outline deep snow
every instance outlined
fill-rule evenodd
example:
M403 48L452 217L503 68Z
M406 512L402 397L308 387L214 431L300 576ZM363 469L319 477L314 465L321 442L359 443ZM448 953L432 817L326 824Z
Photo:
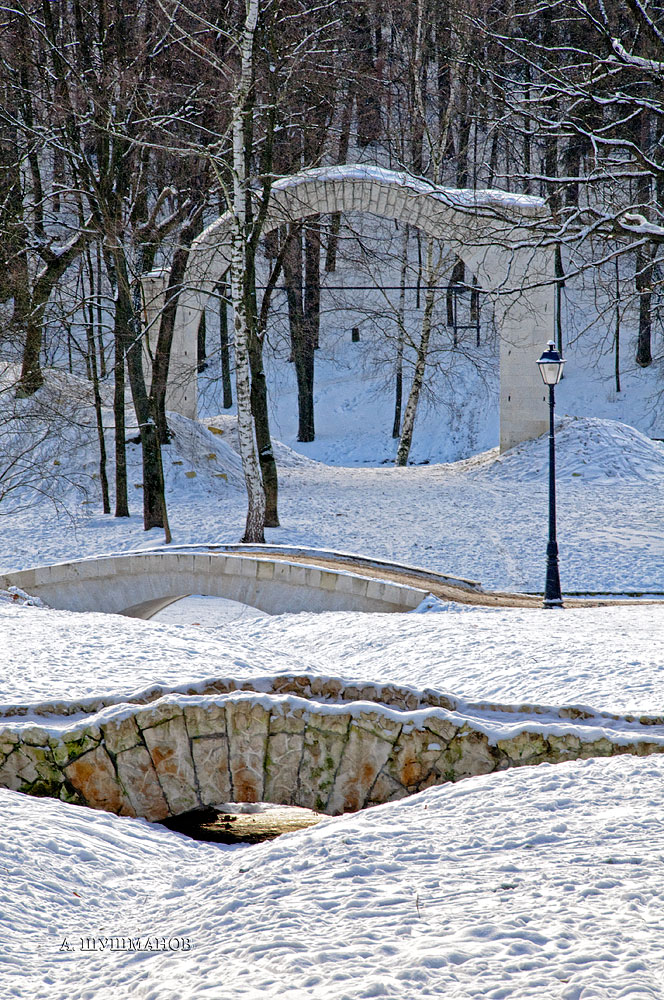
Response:
M429 790L417 796L245 849L197 843L148 824L0 791L4 835L0 842L0 979L3 999L96 1000L99 996L148 1000L274 998L354 1000L371 997L440 998L651 1000L661 997L664 944L661 892L663 871L661 799L664 759L625 757L519 769ZM124 950L131 942L175 949L160 952Z
M661 798L664 758L623 758L527 768L462 782L245 850L200 844L147 824L0 790L0 998L202 1000L292 996L298 998L422 997L569 1000L662 997ZM97 695L121 703L128 694L160 683L167 690L212 676L259 677L301 671L443 689L463 707L491 703L556 707L580 703L600 712L662 712L662 607L645 606L558 612L445 607L434 614L249 617L217 627L151 623L23 606L21 595L7 595L0 605L3 677L0 699L6 706ZM281 485L282 528L269 531L268 541L353 550L478 579L488 587L541 590L544 576L546 520L545 441L536 442L496 461L496 387L491 372L454 355L434 403L420 411L412 459L431 463L397 470L381 464L393 457L390 379L373 368L364 325L361 345L347 343L348 330L362 314L337 309L317 359L317 441L307 446L295 442L292 366L277 351L269 372ZM582 343L569 346L566 379L559 388L559 532L564 590L664 590L664 465L661 448L613 419L625 421L650 437L664 437L655 368L641 375L625 370L619 396L610 388L610 354L590 358ZM69 435L54 476L64 484L68 513L57 515L47 502L0 503L0 567L6 569L160 543L160 533L141 531L138 448L130 447L131 519L99 515L94 432L89 428ZM246 509L231 417L219 414L217 385L203 390L203 425L173 417L174 441L165 452L169 504L175 542L238 541ZM141 954L114 950L108 938L188 940L192 948ZM104 951L81 953L80 938L106 939Z

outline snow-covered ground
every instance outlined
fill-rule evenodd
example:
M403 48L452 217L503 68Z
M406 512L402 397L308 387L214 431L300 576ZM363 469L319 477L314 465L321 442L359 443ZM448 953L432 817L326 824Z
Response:
M5 645L0 695L2 707L100 697L116 702L157 684L168 691L216 678L255 679L287 673L304 673L410 686L420 691L430 687L463 702L550 706L585 706L596 712L664 715L664 604L568 610L558 615L543 609L493 609L450 604L437 614L306 613L243 619L214 628L146 622L111 615L62 612L0 603L0 627Z
M661 885L664 872L661 805L664 759L624 757L515 770L434 789L404 801L335 820L249 848L199 844L164 829L47 800L29 800L16 793L0 792L4 836L0 840L0 978L3 999L95 1000L99 997L169 1000L291 997L295 1000L356 1000L360 998L441 998L653 1000L662 996L664 949Z
M266 530L267 541L340 550L421 566L478 580L487 588L542 591L544 579L548 492L546 474L537 475L544 460L545 442L539 440L499 459L494 452L453 464L411 467L343 468L304 460L285 447L279 448L281 528ZM565 591L664 591L664 447L616 422L581 419L563 422L559 452L558 508L561 579ZM176 439L165 451L170 517L175 543L236 542L242 536L247 503L239 479L237 453L227 444L233 440L232 417L209 418L203 426L175 417ZM123 520L99 513L98 498L72 496L68 513L57 512L43 502L13 513L9 501L0 506L0 569L5 570L60 561L96 552L109 552L159 544L163 534L142 531L138 446L130 446L130 482L133 517ZM92 478L97 462L93 442L78 452L81 465ZM208 431L208 425L225 432L221 435Z
M145 823L0 791L0 998L187 1000L278 997L348 1000L364 997L556 998L661 998L664 972L659 896L662 868L660 803L664 758L599 759L479 777L248 849L199 844ZM243 617L211 626L204 602L170 610L170 622L149 622L23 606L20 594L0 601L1 705L10 706L96 697L115 703L156 684L169 691L213 677L264 678L279 673L312 673L442 690L463 705L587 706L594 713L662 714L664 607L649 605L559 612L438 606L436 613L401 615L343 614ZM426 464L397 470L383 463L393 455L390 391L352 353L359 345L338 343L318 360L317 442L299 446L295 440L292 367L277 359L270 374L280 479L281 528L268 530L268 541L355 551L477 579L490 588L542 590L544 576L547 500L545 441L535 442L497 459L494 387L463 362L442 387L450 394L420 415L412 458ZM613 398L605 380L587 407L596 368L583 369L581 350L570 349L568 373L559 393L559 534L563 590L664 591L664 452L650 437L664 437L654 406L656 372L637 383L625 373L625 392ZM4 570L160 543L161 532L142 532L138 448L130 447L131 519L99 515L94 432L80 427L55 454L68 512L40 501L18 511L9 498L0 502L0 567ZM199 425L174 416L175 440L165 452L169 508L175 543L239 540L246 510L231 415L222 415L212 386L202 394L208 417ZM166 952L120 950L120 938L163 943ZM97 953L80 949L96 938Z

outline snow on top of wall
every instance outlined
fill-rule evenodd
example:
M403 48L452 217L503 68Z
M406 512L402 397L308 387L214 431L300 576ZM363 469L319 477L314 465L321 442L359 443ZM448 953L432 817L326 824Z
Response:
M342 164L304 170L296 174L281 178L273 184L273 190L285 190L314 180L331 181L368 181L405 187L416 193L437 199L452 207L508 209L526 215L543 215L549 213L543 198L495 189L460 189L437 186L426 179L413 176L403 171L395 171L380 167L363 164Z
M634 428L614 420L565 416L556 422L556 476L561 479L578 478L597 481L608 480L640 481L661 480L664 475L664 445L647 437ZM548 472L548 433L534 440L524 442L500 456L494 451L488 453L484 462L474 461L476 471L481 474L512 481L526 481L542 479Z
M607 713L594 713L584 706L586 718L572 720L556 707L538 709L534 713L531 706L524 706L525 712L513 706L474 705L458 699L455 710L428 706L407 710L363 699L332 701L315 699L311 700L287 693L245 690L235 690L224 694L200 695L171 691L148 705L120 702L106 706L94 714L44 715L33 713L0 719L0 724L20 736L35 738L35 732L59 739L72 739L84 732L112 721L119 723L147 709L155 711L168 706L181 710L196 707L205 710L246 702L261 706L265 711L285 716L315 714L317 719L322 717L345 716L358 720L369 716L373 721L379 717L402 726L404 735L415 729L424 730L432 719L450 723L458 728L466 726L487 736L489 745L495 746L499 741L510 740L524 732L541 734L545 737L572 735L584 742L606 739L617 746L644 743L664 747L664 725L643 726L638 721L612 717Z

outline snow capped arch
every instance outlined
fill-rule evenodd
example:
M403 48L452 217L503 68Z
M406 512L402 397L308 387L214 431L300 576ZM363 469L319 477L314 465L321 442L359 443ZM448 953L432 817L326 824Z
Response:
M550 283L554 275L552 250L537 247L538 228L549 213L542 199L495 190L463 190L442 188L400 172L363 165L344 165L306 170L279 180L273 185L264 232L315 215L342 212L364 212L408 224L437 239L459 256L478 280L480 288L493 296L500 339L500 446L502 451L545 432L548 424L545 396L535 361L553 332L553 298ZM189 416L196 416L196 342L200 315L217 284L229 268L231 216L228 212L205 229L193 243L178 307L174 332L170 382L180 386L180 409Z

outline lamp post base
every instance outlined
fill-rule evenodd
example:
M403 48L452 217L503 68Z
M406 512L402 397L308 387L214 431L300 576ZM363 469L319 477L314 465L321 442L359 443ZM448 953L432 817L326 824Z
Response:
M558 564L558 548L555 536L550 540L547 547L547 566L544 596L543 607L548 608L564 608L562 597Z

